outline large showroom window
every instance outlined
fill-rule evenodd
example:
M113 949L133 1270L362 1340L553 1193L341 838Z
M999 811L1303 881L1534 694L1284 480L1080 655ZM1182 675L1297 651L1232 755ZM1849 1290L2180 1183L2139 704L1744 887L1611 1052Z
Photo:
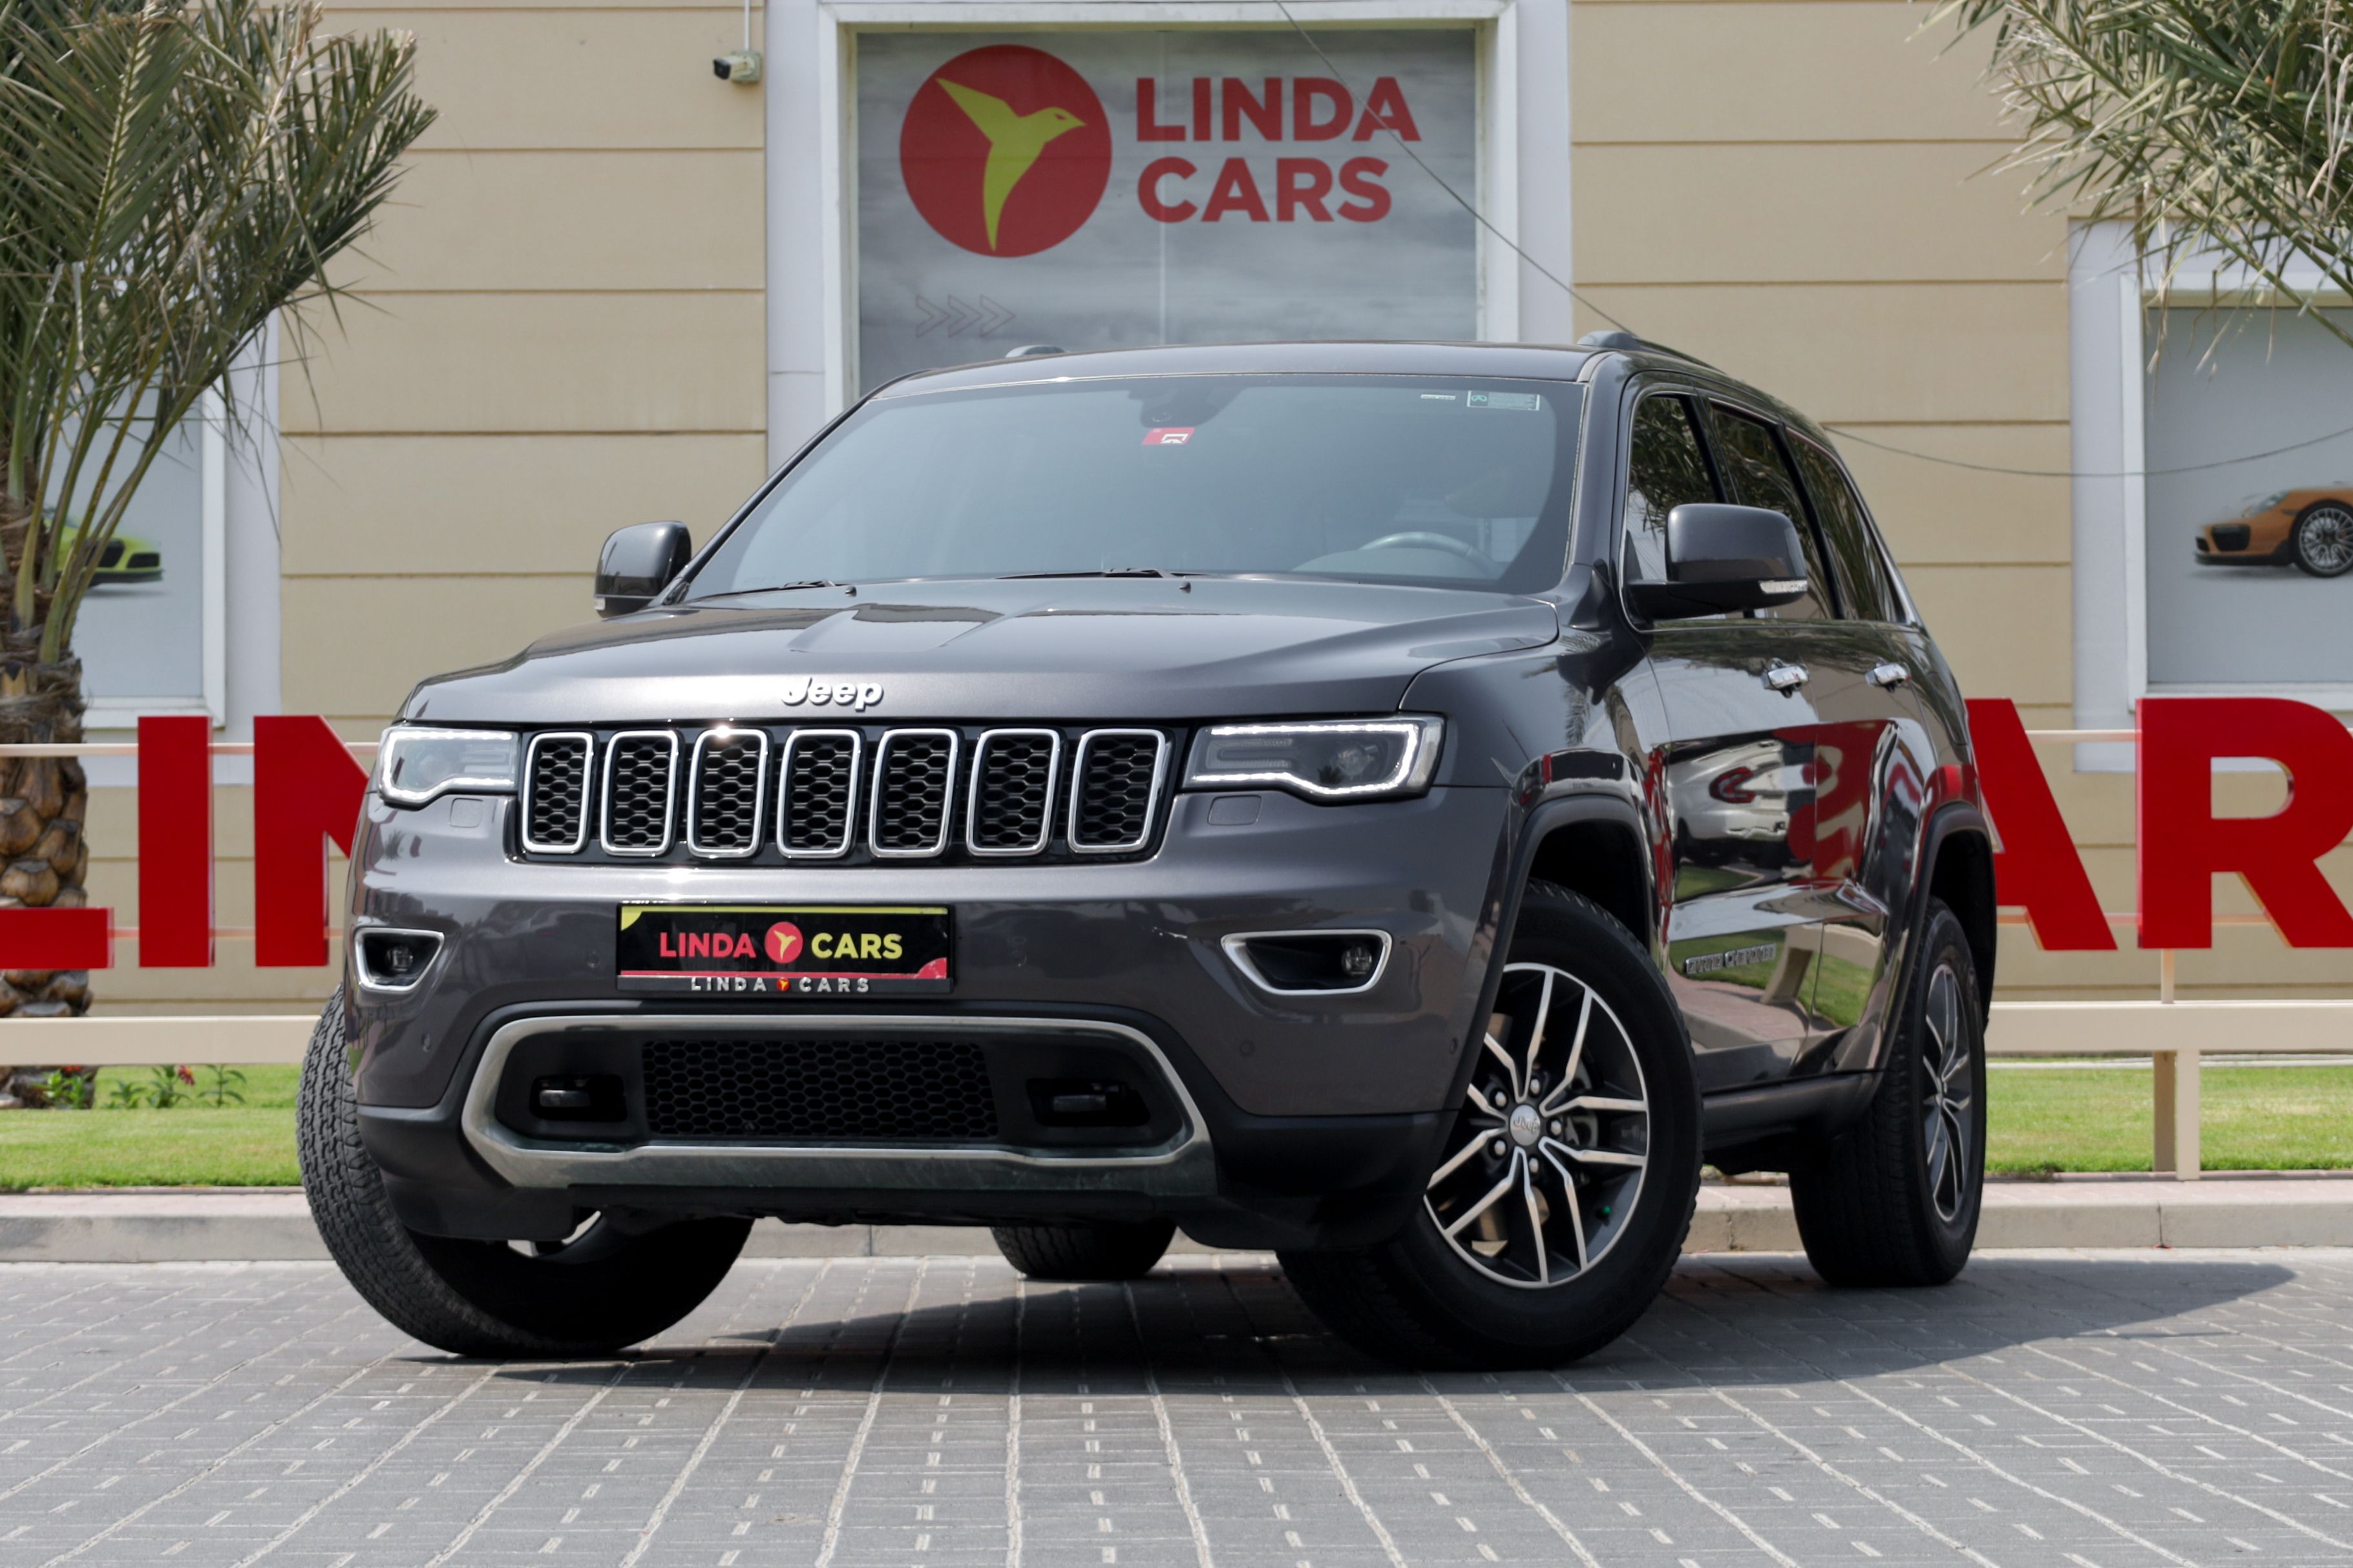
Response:
M2237 268L2178 268L2162 290L2134 256L2121 225L2078 228L2070 265L2076 722L2089 728L2125 726L2140 696L2164 692L2272 694L2353 710L2353 642L2340 635L2353 596L2353 347ZM2353 307L2317 295L2326 320L2353 332ZM2102 766L2102 748L2085 747L2083 762Z

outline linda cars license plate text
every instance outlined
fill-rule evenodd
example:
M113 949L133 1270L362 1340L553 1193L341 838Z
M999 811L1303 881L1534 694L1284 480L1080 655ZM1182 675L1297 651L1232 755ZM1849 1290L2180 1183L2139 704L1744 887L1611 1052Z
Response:
M627 903L618 907L617 969L620 991L640 993L791 996L943 994L950 991L951 914L945 906L814 906Z

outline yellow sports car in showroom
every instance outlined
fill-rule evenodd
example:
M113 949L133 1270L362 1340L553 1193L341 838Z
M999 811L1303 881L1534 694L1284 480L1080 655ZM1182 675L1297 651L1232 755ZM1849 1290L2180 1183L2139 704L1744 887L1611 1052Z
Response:
M2195 543L2196 560L2203 565L2291 565L2310 575L2334 578L2353 570L2353 484L2279 491L2253 502L2243 516L2200 529Z

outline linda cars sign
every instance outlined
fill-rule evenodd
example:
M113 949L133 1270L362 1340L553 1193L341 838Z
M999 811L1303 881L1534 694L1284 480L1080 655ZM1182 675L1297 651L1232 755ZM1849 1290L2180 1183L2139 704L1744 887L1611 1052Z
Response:
M1022 342L1098 348L1176 342L1362 337L1458 340L1479 336L1478 238L1472 216L1413 160L1468 196L1479 188L1476 37L1466 28L1333 30L1319 38L1329 62L1291 32L1213 30L863 34L857 47L857 331L859 383L867 389L913 371L992 356Z
M2212 945L2214 876L2239 875L2291 947L2353 948L2353 917L2317 865L2353 833L2353 732L2325 710L2292 700L2263 698L2148 698L2140 704L2138 795L2139 947L2186 950ZM209 723L202 716L147 718L139 723L139 927L120 932L110 909L0 909L0 969L70 970L110 968L115 934L136 934L142 967L209 967L214 961ZM328 963L325 846L351 849L368 778L322 718L274 715L256 720L253 805L258 965L303 968ZM2117 944L2014 705L2004 699L1968 702L1976 764L2000 846L1994 862L2000 904L2024 910L2039 946L2054 951L2115 950ZM700 950L665 951L667 926L646 926L656 958L736 958L800 973L804 927L782 906L744 912L723 956L704 931ZM884 965L870 975L919 989L946 982L945 951L925 947L921 919L911 928L854 932L857 961ZM2276 814L2252 817L2215 816L2211 784L2217 762L2268 760L2288 773L2288 801ZM824 960L832 978L851 952L831 927L811 926L809 961ZM929 918L936 909L887 911L890 915Z

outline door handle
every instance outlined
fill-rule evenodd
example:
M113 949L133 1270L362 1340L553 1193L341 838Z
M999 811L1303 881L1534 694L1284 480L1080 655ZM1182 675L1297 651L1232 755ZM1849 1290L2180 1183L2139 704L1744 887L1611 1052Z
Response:
M1872 686L1884 689L1891 689L1910 680L1909 669L1901 663L1889 662L1878 665L1868 673L1866 679Z
M1792 664L1777 664L1767 668L1763 676L1766 684L1777 692L1791 693L1810 680L1810 672L1805 667Z

